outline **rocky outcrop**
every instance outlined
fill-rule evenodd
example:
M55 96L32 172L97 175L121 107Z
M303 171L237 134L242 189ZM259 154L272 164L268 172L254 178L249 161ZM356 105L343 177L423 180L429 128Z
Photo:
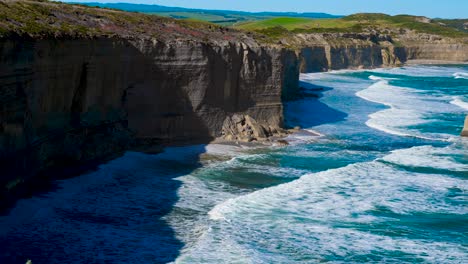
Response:
M468 114L465 119L464 126L461 133L461 136L466 137L468 137Z
M239 141L243 142L260 141L266 141L269 137L276 136L281 137L286 135L289 133L287 131L277 126L268 126L265 123L261 124L259 123L253 118L248 115L242 115L234 114L233 116L229 116L224 120L222 130L222 138L229 141Z

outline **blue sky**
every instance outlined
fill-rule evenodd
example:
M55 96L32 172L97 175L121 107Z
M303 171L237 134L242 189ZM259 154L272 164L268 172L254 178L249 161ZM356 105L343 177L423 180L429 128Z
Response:
M391 14L405 14L422 15L430 17L457 18L468 18L468 0L73 0L73 2L124 2L133 3L156 4L168 6L173 6L208 9L238 10L247 11L284 11L307 12L322 12L334 14L343 15L359 12L377 12Z

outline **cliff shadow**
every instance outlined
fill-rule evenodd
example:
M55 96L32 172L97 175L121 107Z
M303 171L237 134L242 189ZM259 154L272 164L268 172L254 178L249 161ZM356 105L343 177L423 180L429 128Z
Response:
M309 128L325 124L338 122L344 120L348 115L341 111L335 109L320 101L320 99L324 93L334 89L331 87L321 86L306 82L300 80L300 96L294 101L286 102L284 110L285 124L289 127L299 126L303 128Z
M39 156L54 169L41 172L40 177L29 174L27 170L34 171L39 164L33 161L12 170L16 176L23 178L29 190L21 196L30 197L16 203L6 215L0 217L0 263L25 263L28 258L35 263L165 263L175 260L184 244L180 241L166 218L179 200L178 191L182 183L175 179L187 174L200 167L199 156L206 151L202 144L168 154L152 155L135 152L127 152L121 157L104 164L104 160L127 149L156 144L160 145L210 142L212 136L203 119L195 112L186 87L195 82L195 78L183 78L189 70L183 64L169 72L177 53L173 50L169 52L162 47L154 47L152 51L143 51L130 42L112 39L96 39L87 44L72 40L60 42L54 40L26 46L51 52L41 56L46 59L35 58L31 60L35 69L48 62L41 61L58 55L54 53L58 48L61 57L50 62L73 65L64 69L77 72L61 72L65 76L77 76L77 78L62 79L54 85L45 85L40 79L37 83L32 79L23 81L35 90L45 91L40 96L57 96L64 87L74 90L66 92L73 97L63 102L55 102L54 108L69 109L69 112L58 113L66 123L60 123L60 128L51 133L35 136L45 138L39 143L30 143L23 151L31 153L32 159ZM35 101L18 110L33 113L29 120L36 120L36 114L53 123L48 114L29 108L49 98L31 97ZM54 63L53 68L62 68ZM48 127L41 127L42 132Z
M169 222L177 224L178 219L167 219L167 215L174 210L179 198L177 192L183 183L176 178L189 174L199 166L198 157L206 151L204 144L187 147L173 147L160 154L147 154L135 152L128 152L121 157L102 165L95 171L76 177L56 182L58 188L50 192L21 201L8 216L0 218L0 259L2 263L23 263L26 258L38 263L167 263L175 260L184 244L176 236ZM188 215L183 213L182 218Z

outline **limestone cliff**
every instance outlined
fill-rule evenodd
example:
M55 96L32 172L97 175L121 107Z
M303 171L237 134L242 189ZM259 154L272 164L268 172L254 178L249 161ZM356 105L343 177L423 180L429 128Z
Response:
M315 72L344 69L357 69L381 67L391 67L400 66L410 60L429 60L445 62L449 61L468 62L468 43L466 39L453 39L427 34L411 33L407 33L392 37L389 35L374 33L335 33L333 34L315 33L313 34L297 34L292 38L282 41L287 44L299 47L300 68L301 72Z
M345 69L372 68L386 66L395 66L401 64L405 59L400 51L392 45L388 37L371 34L352 34L336 33L334 34L297 34L290 42L294 45L300 47L299 57L300 57L301 72L316 72L332 70Z
M468 62L468 39L464 38L458 39L449 38L435 35L425 34L414 34L406 33L399 36L399 41L403 46L408 60L425 60L463 62Z
M188 41L131 40L116 38L78 39L40 39L16 37L0 40L0 99L2 107L0 113L0 150L2 171L10 171L9 177L2 175L3 186L18 181L18 175L31 174L50 166L65 165L97 159L126 149L131 145L158 142L193 141L207 140L221 135L223 121L229 116L238 113L249 115L266 127L279 128L283 122L282 96L294 91L298 76L294 53L279 49L258 46L254 42L249 45L244 43L225 41L210 44Z
M0 179L2 200L21 183L37 179L38 173L101 160L136 146L155 144L171 144L181 142L206 142L222 134L223 121L237 114L250 117L264 127L277 131L283 124L283 110L282 99L290 97L298 90L298 61L295 52L275 45L261 45L253 38L243 33L229 32L222 28L214 28L210 25L186 25L142 15L141 27L154 22L154 27L143 33L129 31L133 24L122 26L106 13L127 13L104 10L92 11L101 13L92 14L82 7L76 6L72 11L52 9L53 16L72 21L77 16L86 16L87 25L92 29L77 35L75 31L68 33L60 28L31 34L22 32L23 27L15 28L18 23L12 24L0 41L0 167L2 171Z
M59 170L72 166L97 162L137 146L186 142L206 142L220 136L234 140L263 140L270 135L283 135L283 100L296 98L299 86L299 72L310 72L352 68L366 68L401 65L409 59L437 59L467 61L467 42L424 35L404 34L395 38L389 35L373 33L342 33L298 34L276 43L252 33L219 27L211 24L175 20L147 15L58 3L35 1L0 1L0 203L4 202L17 187L41 179L38 175L50 175L51 168Z

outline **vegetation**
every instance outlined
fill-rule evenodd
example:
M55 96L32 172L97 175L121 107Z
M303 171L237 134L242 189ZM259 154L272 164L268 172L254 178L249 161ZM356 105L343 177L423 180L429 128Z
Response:
M288 16L286 17L313 18L334 18L341 17L322 13L303 13L287 12L283 13L273 12L263 12L257 13L237 11L217 10L209 10L193 9L174 7L170 7L155 5L134 4L124 3L82 3L91 6L95 6L114 9L151 14L179 19L188 19L205 21L224 26L231 26L242 22L263 20L271 18Z
M359 33L365 31L374 31L388 33L396 33L402 30L413 30L420 33L426 33L452 37L468 37L467 33L459 29L460 23L449 23L453 20L443 20L447 23L440 23L440 20L432 20L422 17L403 15L392 16L383 14L356 14L350 16L334 19L318 19L296 18L284 17L243 23L236 26L236 28L262 33L271 36L279 37L289 32L296 33L300 33L351 32Z
M185 9L171 11L166 7L159 11L178 15L187 19L174 19L152 15L130 12L124 12L115 9L91 7L87 5L58 3L40 0L7 1L0 0L0 37L13 33L34 36L52 35L57 36L87 36L87 37L120 35L125 36L146 36L162 38L195 38L200 40L232 39L240 36L237 31L207 22L200 22L209 16L211 20L226 18L220 15L223 11L208 11L204 15L197 11L193 11L192 18L187 18L189 12ZM254 34L259 41L277 43L283 38L298 33L344 33L381 32L387 34L399 34L407 30L452 37L467 37L468 33L464 30L467 20L431 20L426 18L406 15L391 16L383 14L357 14L340 18L325 18L315 19L304 17L277 17L266 19L239 23L233 28L261 34ZM247 12L226 11L231 17L244 14ZM271 16L278 13L246 13L266 17ZM140 5L129 4L132 8L137 9ZM311 12L302 16L313 16ZM290 14L298 16L296 12Z
M275 27L282 27L288 30L301 29L310 29L323 27L324 28L345 28L352 24L338 19L313 19L301 18L281 17L259 21L253 22L249 22L237 25L236 27L247 30L260 30Z
M468 19L434 19L434 22L436 22L440 24L441 25L451 27L464 32L468 33Z
M131 36L137 34L155 37L163 32L169 37L172 35L191 36L203 38L201 35L220 30L219 26L202 22L183 20L176 20L157 16L126 12L115 10L97 8L75 4L55 3L44 0L6 1L0 0L0 37L3 35L13 34L36 36L43 36L47 35L60 36L89 36L87 37L120 35Z

